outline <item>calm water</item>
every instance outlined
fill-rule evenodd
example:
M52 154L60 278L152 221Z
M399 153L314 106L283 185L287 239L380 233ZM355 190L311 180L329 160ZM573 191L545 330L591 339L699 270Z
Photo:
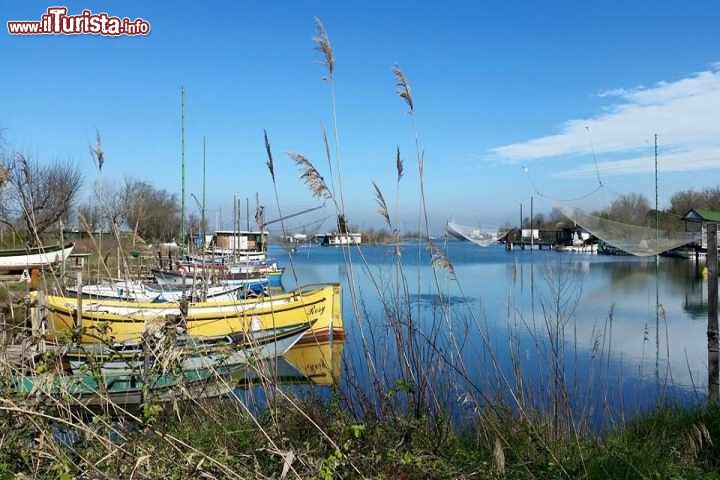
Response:
M506 251L501 247L480 248L465 242L450 241L444 246L456 272L456 280L442 270L438 280L449 305L449 316L444 316L433 278L429 252L416 244L403 245L401 251L412 310L420 315L420 327L454 363L462 363L471 378L450 380L447 401L458 404L468 381L485 392L503 391L502 384L513 376L513 358L520 366L527 391L542 405L551 377L550 344L546 319L550 320L550 332L559 304L564 333L560 342L564 350L563 369L573 405L600 412L608 408L629 416L660 401L694 402L703 398L707 373L706 332L707 306L707 283L693 261L661 258L658 277L654 259L576 254L547 251ZM391 292L395 273L393 247L365 246L361 256L354 248L351 257L357 288L361 318L357 319L347 282L348 267L343 248L313 247L297 249L291 256L279 249L271 252L287 269L283 281L286 287L294 286L291 261L300 284L339 281L343 286L343 307L347 339L342 355L344 366L341 383L351 374L354 382L371 391L369 372L373 367L392 382L397 370L390 331L377 288ZM363 354L363 334L373 347L370 357ZM656 280L662 312L656 322ZM452 327L455 344L447 334Z

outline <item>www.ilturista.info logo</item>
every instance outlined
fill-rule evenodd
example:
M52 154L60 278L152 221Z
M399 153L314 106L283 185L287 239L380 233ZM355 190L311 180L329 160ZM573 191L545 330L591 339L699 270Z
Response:
M89 34L109 36L136 35L148 35L150 31L150 23L142 18L133 19L110 16L106 13L93 13L89 10L84 10L78 15L67 15L68 8L59 6L48 8L46 13L42 15L40 21L7 21L9 35L66 35Z

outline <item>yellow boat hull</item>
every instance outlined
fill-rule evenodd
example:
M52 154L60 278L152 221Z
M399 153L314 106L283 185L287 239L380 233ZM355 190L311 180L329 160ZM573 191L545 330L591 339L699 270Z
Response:
M81 342L90 343L136 342L141 340L144 333L171 323L184 327L188 335L200 337L215 337L246 331L281 327L304 322L314 322L312 329L306 334L304 341L314 343L318 339L343 333L341 293L340 284L328 284L311 288L307 287L288 293L238 301L194 303L188 304L186 315L181 315L179 303L143 303L112 300L93 300L83 299L81 304L73 297L32 295L34 300L33 315L35 327L43 331L46 339L56 341L69 336L74 330L78 332ZM78 324L78 310L82 311Z

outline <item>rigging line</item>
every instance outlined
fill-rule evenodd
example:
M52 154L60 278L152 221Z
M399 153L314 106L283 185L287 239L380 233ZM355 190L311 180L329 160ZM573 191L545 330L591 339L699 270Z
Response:
M588 134L589 138L592 155L594 163L596 176L598 184L602 187L603 183L600 175L600 171L593 140L592 133L589 126L586 125L585 128Z
M545 194L540 191L531 176L527 167L523 167L523 171L527 176L529 182L535 194L540 197L549 200L559 202L572 202L582 200L591 196L597 192L604 187L601 183L597 186L591 192L577 197L561 199L562 198L556 198Z

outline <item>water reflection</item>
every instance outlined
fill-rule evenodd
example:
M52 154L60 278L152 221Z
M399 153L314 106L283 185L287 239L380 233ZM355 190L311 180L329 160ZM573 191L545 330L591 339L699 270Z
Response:
M547 348L540 345L548 332L548 317L553 296L552 277L560 272L578 293L579 299L562 328L566 375L575 382L574 401L596 402L593 407L600 412L605 402L629 410L653 404L660 394L686 400L703 391L707 375L706 350L707 280L701 276L702 264L680 259L661 258L657 277L654 258L618 257L581 254L566 254L550 251L506 251L502 248L479 248L466 243L450 241L447 245L447 254L455 268L457 282L445 275L440 278L444 300L452 307L451 326L437 321L438 298L430 268L430 253L422 247L419 269L422 281L417 285L418 247L411 244L402 247L402 260L406 269L410 303L427 307L419 310L428 319L418 325L451 328L466 335L461 341L463 363L474 385L484 388L496 387L500 381L496 370L500 369L506 378L512 378L518 359L522 360L526 382L542 394L548 380ZM347 284L345 255L340 248L309 248L293 258L299 284L323 281L340 281L343 285L343 307L347 339L342 358L356 377L354 383L370 382L365 351L361 341L364 335L372 340L372 354L382 357L392 351L392 340L385 310L377 295L377 285L384 289L394 273L392 248L381 246L363 247L363 259L351 248L354 272L363 318L355 318ZM428 336L458 362L447 331L431 331ZM385 377L392 378L398 367L392 360L373 358ZM661 309L656 319L656 280ZM283 251L275 251L282 262L289 262ZM294 286L287 274L283 280L290 289Z
M324 342L306 343L295 346L282 357L272 361L266 362L254 369L249 369L243 372L242 376L235 379L239 387L248 387L260 384L265 380L272 380L279 385L296 384L308 384L322 386L328 386L337 385L340 379L340 375L343 349L345 344L344 339Z

